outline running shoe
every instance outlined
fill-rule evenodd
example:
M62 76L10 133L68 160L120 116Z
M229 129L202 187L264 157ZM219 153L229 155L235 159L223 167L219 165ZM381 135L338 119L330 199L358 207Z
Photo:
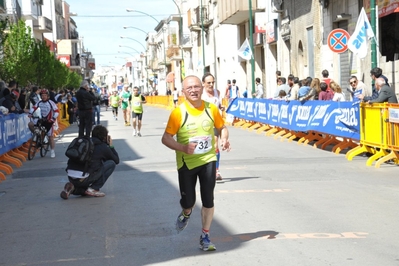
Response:
M202 234L200 237L200 243L199 248L203 250L204 251L212 251L216 250L216 249L215 245L211 242L209 238L209 234Z
M67 182L64 187L64 190L60 193L60 197L66 200L67 200L69 196L72 192L74 190L74 186L71 182Z
M136 130L133 130L133 136L136 136L137 135Z
M101 192L98 190L94 190L93 188L89 187L85 192L85 194L90 196L97 197L104 197L105 195L105 193Z
M51 150L50 153L51 158L55 158L55 151L53 150Z
M216 173L216 180L222 180L222 177L219 170L217 170Z
M137 135L139 137L141 137L142 136L140 132L138 132Z
M178 232L178 233L185 229L187 227L190 216L191 214L190 212L190 215L186 215L182 209L182 211L178 216L176 222L176 229Z

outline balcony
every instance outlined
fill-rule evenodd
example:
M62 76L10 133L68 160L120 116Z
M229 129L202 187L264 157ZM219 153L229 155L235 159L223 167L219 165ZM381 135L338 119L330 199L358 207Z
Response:
M218 0L218 8L219 20L221 24L229 24L238 25L243 23L249 19L249 2L241 0ZM262 1L258 0L252 0L252 11L259 11L263 9L260 5Z
M194 9L191 9L187 11L188 26L191 32L192 31L201 31L202 27L203 26L206 30L213 23L213 19L209 19L209 13L208 6L202 6L202 8L199 7L201 6L199 6Z
M49 19L43 16L39 16L37 21L35 21L33 26L34 30L39 32L46 33L52 32L52 21Z
M166 52L166 54L170 61L181 61L182 59L181 48L177 47L169 47Z
M69 35L70 39L79 39L79 33L75 30L71 30Z

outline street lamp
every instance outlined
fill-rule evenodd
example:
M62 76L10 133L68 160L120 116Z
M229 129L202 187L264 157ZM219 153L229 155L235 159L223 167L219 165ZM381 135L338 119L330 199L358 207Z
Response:
M165 32L163 27L162 26L163 42L163 48L164 60L165 78L165 89L167 90L168 87L166 79L167 66L166 63L166 55L165 38ZM125 10L128 12L134 12L142 14L150 17L155 20L159 25L160 23L160 21L158 20L153 16L147 13L140 11L128 8Z
M145 31L139 28L131 26L125 26L123 27L124 29L131 28L132 28L140 31L146 34L146 35L149 34Z
M134 41L138 43L142 46L145 51L146 49L146 48L142 43L137 40L136 39L124 36L120 36L120 38L125 39L129 39Z
M122 51L118 51L118 53L128 54L133 57L134 57L134 54L133 54L126 52Z
M140 54L140 52L136 49L132 47L128 46L119 45L119 47L125 47L131 49Z

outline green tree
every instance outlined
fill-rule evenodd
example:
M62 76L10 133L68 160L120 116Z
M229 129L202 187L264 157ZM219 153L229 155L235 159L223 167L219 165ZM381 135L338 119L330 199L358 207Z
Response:
M26 85L33 80L35 80L37 62L32 60L35 47L35 40L31 36L31 28L26 26L24 21L20 20L17 24L11 24L9 28L10 29L4 42L3 51L3 56L0 68L2 78L6 80L17 80L22 85Z

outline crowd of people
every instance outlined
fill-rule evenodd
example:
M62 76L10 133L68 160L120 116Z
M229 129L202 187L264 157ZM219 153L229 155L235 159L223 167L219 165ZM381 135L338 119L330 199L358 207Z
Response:
M272 95L271 99L290 101L293 100L306 101L310 100L335 101L339 102L348 101L362 101L372 103L383 102L396 103L398 102L394 91L390 86L386 77L382 74L382 70L376 67L369 72L375 86L367 86L360 80L356 76L352 75L348 81L350 85L348 88L344 89L342 87L337 81L329 77L329 73L328 70L323 70L321 74L321 78L316 78L308 77L301 80L290 73L287 78L283 77L276 73L277 79L277 85Z

